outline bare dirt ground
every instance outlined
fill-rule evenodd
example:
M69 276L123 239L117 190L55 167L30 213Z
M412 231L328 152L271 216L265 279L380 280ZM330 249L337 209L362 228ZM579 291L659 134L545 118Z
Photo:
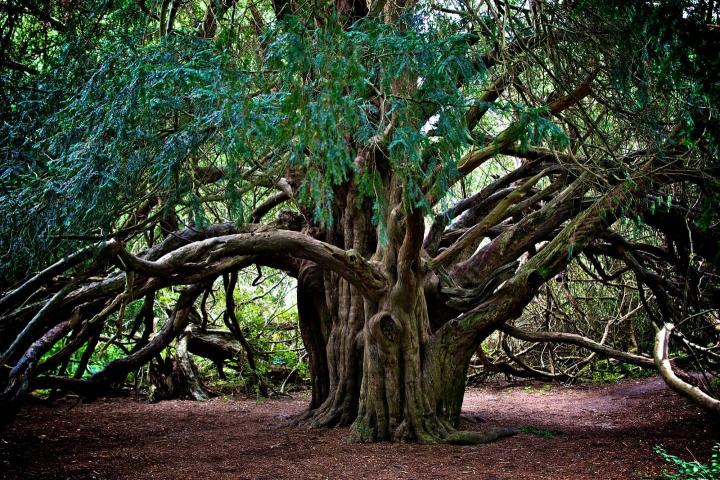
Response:
M31 405L23 409L15 423L0 435L0 479L183 479L188 478L231 479L338 479L460 479L654 479L664 464L652 451L660 443L672 452L707 460L711 445L720 438L719 426L693 406L666 389L661 380L655 378L599 387L536 386L474 389L466 392L463 427L480 430L488 426L510 426L527 431L492 444L472 446L389 444L352 444L347 442L348 429L324 431L279 426L287 417L301 411L308 401L303 397L263 401L219 398L203 403L173 400L150 405L133 399L107 399L88 404L65 400L50 406ZM542 432L554 431L556 435L546 439Z

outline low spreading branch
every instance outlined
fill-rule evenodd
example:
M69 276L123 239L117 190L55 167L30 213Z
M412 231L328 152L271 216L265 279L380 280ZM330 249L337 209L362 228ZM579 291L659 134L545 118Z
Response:
M678 393L690 399L702 408L709 412L716 414L720 414L720 400L712 397L697 387L685 381L678 376L674 370L669 357L669 342L672 332L675 327L672 323L666 323L658 332L655 339L654 358L655 365L668 386Z
M575 345L620 361L646 368L653 368L655 364L652 358L618 350L590 339L581 335L562 332L532 332L518 328L508 324L500 326L499 330L515 338L526 341L535 342L565 343Z

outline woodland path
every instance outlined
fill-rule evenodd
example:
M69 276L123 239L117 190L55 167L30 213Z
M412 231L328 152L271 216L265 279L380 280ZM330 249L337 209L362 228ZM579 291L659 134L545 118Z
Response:
M50 407L37 405L24 407L15 423L0 437L0 479L25 479L155 479L214 478L228 479L323 478L374 479L462 478L483 479L649 479L662 470L663 462L652 452L655 445L662 444L671 452L706 460L713 441L720 439L720 429L703 413L667 389L661 379L627 380L614 385L588 387L544 386L499 386L468 390L465 398L463 423L467 429L481 429L485 426L509 426L526 431L492 444L467 447L442 445L380 444L359 445L346 443L347 429L324 431L277 427L289 415L301 411L308 401L304 397L258 402L245 399L217 398L207 402L169 401L149 405L132 399L107 399L88 404L65 400ZM548 439L541 433L549 431L560 432Z

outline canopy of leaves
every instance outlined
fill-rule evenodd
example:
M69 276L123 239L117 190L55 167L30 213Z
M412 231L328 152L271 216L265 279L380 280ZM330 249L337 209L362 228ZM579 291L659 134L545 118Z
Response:
M583 135L580 129L592 127L596 146L615 159L636 148L644 137L665 145L679 129L682 143L703 149L717 159L718 63L712 53L717 44L717 30L707 26L712 16L700 1L548 3L546 15L563 28L552 29L532 19L529 10L499 28L488 11L470 16L439 15L433 5L420 4L392 26L371 18L349 25L329 16L322 21L304 11L276 22L269 4L251 21L247 5L238 2L226 27L212 40L197 34L203 8L194 2L178 12L171 32L163 32L141 2L60 2L48 11L35 6L2 9L0 19L8 27L2 50L2 104L0 190L2 278L14 279L77 247L77 236L92 240L126 232L125 239L178 208L182 224L202 224L209 216L245 223L251 210L289 170L304 172L297 181L299 204L307 206L316 223L332 224L333 188L353 175L379 212L384 193L379 173L362 165L357 153L385 141L391 167L403 180L407 207L429 210L423 185L432 177L444 195L458 178L457 161L471 144L493 136L511 123L523 148L548 142L564 147ZM465 110L472 105L486 107L478 98L493 80L486 67L494 48L515 41L521 45L516 58L502 58L518 92L512 99L487 103L492 112L474 133L467 130ZM598 75L605 87L596 93L606 106L595 105L567 126L559 126L538 100L555 92L566 92L587 75ZM623 163L593 162L587 165L601 177L625 175ZM537 54L523 47L526 38L552 36L552 47ZM709 196L702 223L707 228L718 220ZM209 171L222 178L209 181ZM598 152L583 151L589 160ZM384 137L391 122L392 136Z

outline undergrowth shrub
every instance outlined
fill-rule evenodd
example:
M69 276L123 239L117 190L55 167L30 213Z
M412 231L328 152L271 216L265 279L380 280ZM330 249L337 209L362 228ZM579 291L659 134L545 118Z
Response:
M687 461L680 457L670 454L663 448L659 446L655 447L655 452L666 462L675 468L675 472L667 472L663 474L663 478L671 480L720 480L720 442L713 447L711 456L708 464L704 464L696 460Z

